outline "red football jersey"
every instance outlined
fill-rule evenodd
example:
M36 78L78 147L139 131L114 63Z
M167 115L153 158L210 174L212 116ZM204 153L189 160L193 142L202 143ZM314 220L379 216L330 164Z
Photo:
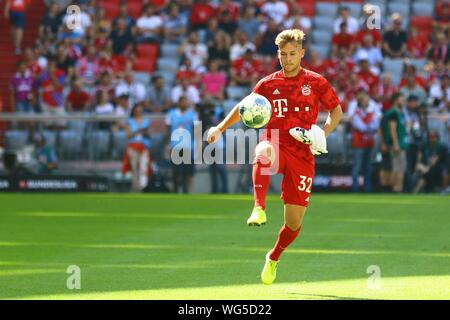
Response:
M309 146L300 143L289 135L289 129L296 127L300 127L308 129L314 124L316 124L319 110L319 101L326 110L331 110L338 106L340 102L334 90L325 78L319 74L303 68L296 77L285 77L282 71L278 71L267 76L258 82L253 91L264 96L271 102L272 108L272 115L264 133L263 138L271 139L271 129L278 129L279 133L280 145L287 147L294 147L294 149L303 149L309 153Z

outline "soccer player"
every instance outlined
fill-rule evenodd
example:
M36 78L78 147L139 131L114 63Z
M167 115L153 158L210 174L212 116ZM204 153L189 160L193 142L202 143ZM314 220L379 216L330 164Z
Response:
M272 284L276 277L276 269L282 253L298 236L309 201L314 173L314 155L326 151L326 139L339 123L342 117L342 111L339 100L331 86L323 76L303 68L301 62L305 52L303 48L304 33L297 29L287 29L277 35L275 42L278 47L278 56L282 70L273 73L260 80L254 88L252 92L265 96L272 104L272 116L255 149L255 157L253 165L254 208L247 224L259 226L266 223L265 201L270 179L268 172L271 168L284 175L281 188L281 197L284 202L284 224L281 228L276 243L266 256L266 261L260 278L264 284ZM235 106L222 122L208 131L208 143L214 143L226 129L240 120L239 107ZM319 102L329 113L326 122L322 129L315 125L318 116Z

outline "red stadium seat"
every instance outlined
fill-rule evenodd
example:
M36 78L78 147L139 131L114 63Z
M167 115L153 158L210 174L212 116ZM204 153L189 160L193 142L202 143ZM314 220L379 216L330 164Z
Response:
M315 2L309 2L299 1L298 4L302 9L304 17L305 16L311 17L315 16Z
M159 51L159 46L156 44L149 44L141 43L136 46L136 55L139 57L150 57L154 59L156 59L158 55Z
M138 19L143 13L143 6L142 2L132 2L128 1L127 3L128 11L129 15L136 19Z
M112 19L116 17L119 13L119 2L117 2L115 0L111 1L107 1L109 2L103 1L100 4L101 7L105 9L105 15L108 19Z
M133 69L134 71L145 72L153 73L155 70L156 62L156 58L154 59L150 57L137 57L134 62Z
M414 27L421 31L431 32L433 28L433 18L429 16L412 16L410 19L410 23L411 27Z

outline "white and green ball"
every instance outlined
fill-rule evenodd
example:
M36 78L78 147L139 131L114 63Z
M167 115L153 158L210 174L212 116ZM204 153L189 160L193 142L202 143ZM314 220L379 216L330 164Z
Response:
M268 99L261 95L253 93L246 97L240 102L239 107L239 111L241 120L247 127L256 129L265 126L269 121L271 116L272 110L271 105Z

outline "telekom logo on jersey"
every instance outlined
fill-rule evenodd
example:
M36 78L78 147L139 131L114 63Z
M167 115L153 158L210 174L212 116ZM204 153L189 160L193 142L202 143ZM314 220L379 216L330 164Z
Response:
M275 117L279 118L283 118L286 116L282 113L288 112L289 108L288 106L287 99L274 99L276 100L272 100L272 102L274 106ZM293 108L294 112L300 112L301 110L301 108L299 107L295 107ZM309 107L307 106L306 105L303 109L303 111L307 112L309 111Z

